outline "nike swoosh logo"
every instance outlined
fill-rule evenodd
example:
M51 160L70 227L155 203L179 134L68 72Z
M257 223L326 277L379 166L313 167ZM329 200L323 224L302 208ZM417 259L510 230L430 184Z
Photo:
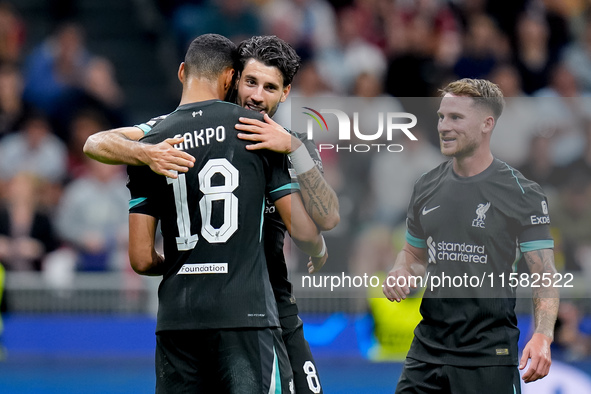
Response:
M422 214L425 215L435 210L441 206L439 205L437 206L436 206L427 210L425 206L424 209L423 207Z

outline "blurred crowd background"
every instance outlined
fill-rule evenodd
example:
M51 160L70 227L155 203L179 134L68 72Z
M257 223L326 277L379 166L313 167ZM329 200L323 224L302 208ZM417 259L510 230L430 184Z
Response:
M391 100L393 108L414 113L423 105L416 98L438 96L437 90L455 78L487 78L499 84L509 101L493 140L493 153L542 185L549 197L558 271L577 273L579 277L591 278L591 102L584 98L591 98L591 2L584 0L343 0L0 0L0 259L8 273L4 311L37 310L49 297L46 292L29 304L18 299L44 286L60 290L58 299L67 300L67 289L80 277L108 272L109 288L115 277L128 300L137 300L146 284L130 270L127 258L127 195L124 167L102 165L85 158L81 148L89 135L110 128L137 124L175 109L181 91L175 73L190 40L201 33L221 33L237 43L253 35L274 34L293 44L302 59L302 67L293 83L291 98L344 97ZM404 217L414 179L442 161L435 127L415 130L420 140L415 144L405 143L405 154L358 155L330 152L323 154L325 173L341 200L341 224L327 235L330 256L327 272L370 273L387 270L403 240ZM591 355L591 342L578 324L591 310L585 288L578 301L564 303L558 339L571 354ZM525 116L531 106L547 109L543 128L537 115ZM289 123L289 101L276 116L280 123ZM294 272L304 272L302 264L292 266Z

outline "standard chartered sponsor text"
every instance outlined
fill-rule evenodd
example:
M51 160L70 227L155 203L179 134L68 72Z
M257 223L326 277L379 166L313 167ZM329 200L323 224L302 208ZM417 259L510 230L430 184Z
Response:
M486 264L488 255L485 252L485 247L482 245L474 245L463 243L456 243L441 241L437 243L437 261L453 261L468 262Z

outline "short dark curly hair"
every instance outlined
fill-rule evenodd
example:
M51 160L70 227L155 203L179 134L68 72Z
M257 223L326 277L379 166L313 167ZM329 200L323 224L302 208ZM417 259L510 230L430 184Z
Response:
M236 45L227 38L218 34L204 34L195 38L190 44L185 56L185 70L188 75L201 76L210 79L215 79L219 75L227 68L233 68L236 58Z
M238 47L238 58L237 71L241 72L249 59L254 59L270 67L277 67L283 77L283 87L290 85L295 75L300 67L300 59L293 47L283 40L273 35L266 35L264 36L255 36L240 43Z

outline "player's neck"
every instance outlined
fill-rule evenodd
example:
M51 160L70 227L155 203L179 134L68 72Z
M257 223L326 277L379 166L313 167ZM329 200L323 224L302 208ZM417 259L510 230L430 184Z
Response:
M204 79L190 78L184 83L180 104L181 105L210 100L224 100L220 95L219 90L216 84Z
M471 177L479 174L488 168L493 162L494 158L490 150L486 150L488 151L473 154L473 155L466 157L453 157L453 169L456 174L461 177Z

